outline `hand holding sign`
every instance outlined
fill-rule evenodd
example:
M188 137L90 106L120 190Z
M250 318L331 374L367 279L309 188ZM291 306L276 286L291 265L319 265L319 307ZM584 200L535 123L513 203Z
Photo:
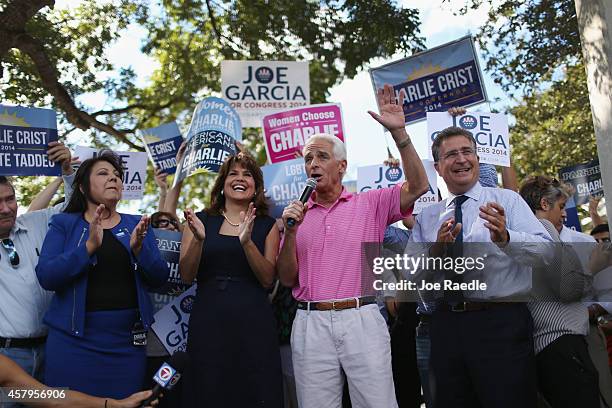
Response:
M94 254L96 250L100 247L102 243L103 237L102 216L106 209L105 204L100 204L96 209L93 218L89 224L89 237L86 243L86 247L87 251L90 256Z
M47 150L47 154L50 160L54 162L60 163L62 168L62 174L69 175L73 173L73 170L71 164L71 155L70 151L63 143L55 141L48 142L49 149Z
M392 86L388 84L385 84L383 89L377 89L377 100L380 112L380 115L372 111L367 111L371 116L388 130L391 131L405 129L404 113L402 107L397 104L394 91Z
M192 209L185 209L184 214L188 226L193 234L195 239L199 241L204 241L205 237L205 228L201 221L194 213Z
M256 210L253 203L251 202L246 212L242 211L240 213L239 236L240 242L242 246L244 246L251 242L251 236L256 215Z
M145 238L150 224L150 217L146 215L143 215L133 231L130 238L130 247L134 255L138 256L142 247Z
M160 169L159 168L155 168L154 172L154 176L155 182L159 188L161 195L166 195L168 188L167 178L168 174L164 172Z

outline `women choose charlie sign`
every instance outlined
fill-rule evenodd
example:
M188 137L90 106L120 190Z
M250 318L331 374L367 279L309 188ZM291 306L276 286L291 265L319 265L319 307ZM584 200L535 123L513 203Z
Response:
M242 131L240 119L236 111L225 100L215 97L209 97L201 101L196 107L187 134L187 143L183 159L178 165L174 184L181 180L194 174L211 172L216 173L228 157L237 153L235 141L242 141Z
M318 104L302 108L285 111L265 116L263 120L264 140L269 163L276 163L296 158L295 154L300 151L308 139L315 134L324 133L336 136L344 142L344 134L340 104Z

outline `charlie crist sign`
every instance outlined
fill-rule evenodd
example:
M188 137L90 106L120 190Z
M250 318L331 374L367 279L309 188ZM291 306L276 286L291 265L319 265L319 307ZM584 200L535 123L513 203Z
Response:
M305 106L310 104L310 96L308 62L286 61L221 61L221 81L223 98L227 100L240 116L243 127L260 127L263 116L272 113L297 107Z

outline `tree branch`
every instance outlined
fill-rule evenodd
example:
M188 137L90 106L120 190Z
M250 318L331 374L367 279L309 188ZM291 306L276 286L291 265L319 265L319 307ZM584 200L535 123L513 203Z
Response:
M206 0L207 9L213 31L222 50L225 45L222 41L223 38L228 42L233 50L245 56L247 56L244 51L248 51L244 47L237 43L232 39L222 34L221 33L218 27L216 18L214 14L212 5L210 0Z
M41 9L47 6L53 8L55 4L55 0L15 0L8 3L5 9L0 14L0 60L2 60L8 51L13 48L17 35L25 32L25 26L28 20L34 16Z
M85 130L90 128L94 128L112 135L132 148L144 152L144 148L129 140L126 134L117 130L113 127L99 121L91 115L79 109L75 104L71 96L63 85L59 83L58 78L59 76L54 65L47 56L43 46L38 40L26 34L19 34L16 39L16 47L25 53L31 58L35 65L41 78L42 85L54 98L56 103L60 109L66 113L68 121L80 129Z

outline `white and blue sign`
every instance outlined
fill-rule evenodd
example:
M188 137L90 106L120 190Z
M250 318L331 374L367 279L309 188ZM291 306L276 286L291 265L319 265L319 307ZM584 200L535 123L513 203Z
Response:
M189 326L189 320L195 299L197 284L193 284L190 288L174 299L154 315L154 323L150 326L154 332L171 356L177 351L186 351Z
M144 140L145 147L154 166L167 174L174 174L177 166L176 159L176 155L180 146L183 141L183 138L175 121L158 127L140 130L136 133Z
M121 160L122 166L124 171L123 180L122 200L138 200L143 198L145 182L147 174L146 170L147 164L147 154L143 152L125 152L115 151ZM75 149L75 156L78 156L81 161L98 156L98 150L87 146L77 146Z
M440 131L450 126L460 127L468 131L473 135L476 142L479 162L507 167L510 167L510 153L509 130L506 116L503 114L484 112L470 112L463 115L453 116L446 112L434 112L432 113L427 113L427 125L429 138L428 142L430 159L433 159L431 149L433 142Z
M199 103L195 109L190 127L187 133L187 144L184 156L178 166L174 180L174 185L192 175L200 173L218 173L221 166L230 156L237 153L236 141L242 141L242 131L240 119L236 111L225 100L215 97L208 97Z
M586 204L591 196L603 196L604 192L600 169L599 160L596 159L590 162L562 168L559 172L561 180L574 188L574 194L573 198L576 205Z
M446 111L452 107L468 107L486 101L487 97L474 46L471 36L467 36L458 40L376 68L370 69L370 74L375 92L386 84L393 86L398 104L403 107L406 125L411 123L425 119L427 112Z
M274 164L267 165L262 167L264 179L264 184L266 187L266 195L270 204L269 215L274 218L281 218L284 208L293 201L299 199L306 183L307 177L303 157Z
M570 197L567 201L565 206L566 216L564 223L565 226L575 231L582 232L581 226L576 206L573 197Z
M49 160L47 153L49 142L58 140L56 116L55 111L49 109L31 108L0 105L0 175L31 176L43 175L48 176L61 176L61 166Z
M177 231L170 231L157 228L153 229L161 257L167 262L170 273L167 282L161 287L149 290L149 292L164 295L168 295L172 297L179 296L192 285L184 282L181 278L178 267L179 265L180 252L182 233ZM160 303L168 299L166 298L159 298ZM154 309L158 310L161 308L154 305Z
M402 184L405 180L403 172L400 167L392 167L381 165L373 165L371 166L358 167L357 172L357 193L363 193L375 189L394 187L397 184ZM416 201L413 210L413 214L418 214L424 208L438 201L437 179L435 169L432 162L427 159L422 161L426 171L429 183L429 190Z

